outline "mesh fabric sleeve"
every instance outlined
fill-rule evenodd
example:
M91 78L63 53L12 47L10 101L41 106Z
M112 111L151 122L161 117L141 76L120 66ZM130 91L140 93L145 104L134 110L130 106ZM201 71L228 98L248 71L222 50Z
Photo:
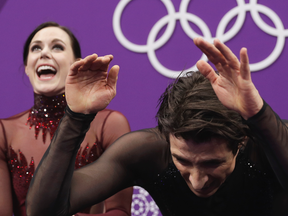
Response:
M100 138L100 142L105 152L109 146L118 138L124 134L130 132L130 126L128 121L125 116L121 113L117 111L111 110L105 110L98 113L94 120L91 124L91 128L97 128L98 123L102 121L101 129ZM105 200L105 205L101 207L105 209L105 214L100 214L100 211L96 208L95 210L94 205L90 210L90 215L97 216L103 215L104 216L126 216L131 215L131 206L133 190L133 187L129 187L119 192ZM77 213L77 216L84 216L84 214Z
M63 117L50 145L40 163L32 180L26 201L27 215L51 215L55 216L60 215L70 215L74 214L82 209L104 200L122 189L136 185L144 185L153 178L167 166L168 162L165 158L167 158L167 142L155 133L148 130L129 133L116 140L101 156L98 160L84 167L74 171L74 162L78 148L93 118L89 116L86 117L76 118L74 114L68 111Z
M263 107L260 112L246 121L246 122L259 141L274 172L283 188L288 192L288 131L286 125L284 124L276 113L274 113L270 106L264 101Z

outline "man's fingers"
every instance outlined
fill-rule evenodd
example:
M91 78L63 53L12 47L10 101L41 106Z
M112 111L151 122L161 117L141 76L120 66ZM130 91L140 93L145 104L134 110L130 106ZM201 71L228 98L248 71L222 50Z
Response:
M233 53L226 45L219 41L219 39L215 39L214 41L214 45L221 53L225 58L225 59L229 61L233 61L234 59L234 57L236 57Z
M97 59L98 55L97 54L94 54L90 55L83 59L83 65L79 68L77 69L80 70L84 71L90 69L90 67L94 60L95 61Z
M92 54L83 59L77 61L72 64L70 68L71 69L71 73L77 74L78 71L95 70L93 71L100 70L107 70L110 62L113 60L113 55L107 55L99 58L97 54Z
M106 70L104 71L108 70L108 67L110 63L113 59L113 56L111 55L105 55L107 56L99 57L98 58L94 60L90 66L90 70L94 71L99 70Z
M246 48L242 48L240 51L240 72L243 79L247 80L251 80L251 75L250 71L249 60L247 52L247 49Z
M238 59L230 49L224 44L217 39L215 39L214 42L215 47L219 50L222 55L224 56L226 64L227 64L234 69L235 68L239 68L239 61Z
M220 51L212 44L206 41L202 38L195 38L194 41L195 45L201 50L214 65L219 64L219 63L223 65L227 64L227 62L226 60Z
M205 76L211 83L211 84L215 82L218 76L215 72L213 68L206 62L203 60L199 60L196 64L197 67L203 76Z
M107 84L109 86L113 89L115 89L115 94L116 92L116 86L118 78L119 70L120 69L118 65L114 65L110 70L108 75Z
M70 71L69 75L73 75L77 74L78 70L83 64L83 62L84 64L83 59L79 59L73 63L70 67Z

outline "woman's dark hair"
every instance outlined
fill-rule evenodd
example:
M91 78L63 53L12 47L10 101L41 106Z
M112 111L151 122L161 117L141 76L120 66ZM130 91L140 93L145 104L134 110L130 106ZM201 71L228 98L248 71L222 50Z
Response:
M169 133L177 137L181 137L186 140L191 139L194 141L199 143L211 140L213 138L222 138L228 141L228 147L232 150L233 154L236 154L239 144L243 142L248 134L249 131L248 126L243 123L240 115L236 112L227 108L220 102L211 85L209 80L204 77L200 72L189 72L184 76L179 78L173 83L168 86L162 95L159 100L159 109L157 113L158 125L159 129L166 137L169 141Z
M23 59L24 65L27 65L27 59L29 51L29 47L32 40L36 33L41 30L48 27L57 27L61 29L66 32L69 36L71 40L71 44L75 59L77 58L81 58L81 49L79 43L77 39L71 31L66 27L62 26L55 22L46 22L41 24L37 27L35 29L29 36L26 41L24 45L23 55Z

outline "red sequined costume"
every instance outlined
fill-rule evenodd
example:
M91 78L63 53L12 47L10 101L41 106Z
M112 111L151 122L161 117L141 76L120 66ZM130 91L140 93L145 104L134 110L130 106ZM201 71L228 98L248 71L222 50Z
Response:
M34 101L34 106L29 110L9 118L0 120L0 208L1 216L6 212L11 211L13 204L13 211L15 216L26 216L25 201L30 182L35 170L47 148L48 147L60 120L63 116L66 105L65 95L63 94L52 97L47 97L35 94ZM119 112L106 109L98 113L85 138L77 155L75 169L79 168L96 160L111 143L117 138L130 130L129 124L126 118ZM105 202L106 211L109 211L111 207L115 208L115 202L121 202L118 204L123 210L114 209L116 215L130 215L130 205L132 197L132 189L128 189L126 192L124 191L109 198ZM93 206L92 212L103 211L103 205ZM124 211L122 206L128 207L128 212ZM89 212L88 208L82 212Z

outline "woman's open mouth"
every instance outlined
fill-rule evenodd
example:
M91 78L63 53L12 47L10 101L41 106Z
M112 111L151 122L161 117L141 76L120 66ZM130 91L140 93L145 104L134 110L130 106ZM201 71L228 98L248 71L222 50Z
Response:
M37 68L37 74L40 80L49 80L51 79L56 75L57 71L55 68L49 65L42 65Z

